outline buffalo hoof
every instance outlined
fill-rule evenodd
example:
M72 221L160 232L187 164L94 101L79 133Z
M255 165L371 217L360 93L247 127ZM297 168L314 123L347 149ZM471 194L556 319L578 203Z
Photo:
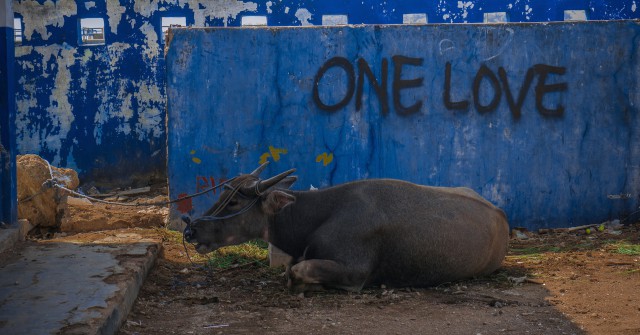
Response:
M292 265L288 265L286 268L285 274L287 278L287 286L291 294L298 294L302 293L306 295L311 292L323 292L327 290L323 284L315 283L312 284L308 283L304 283L301 278L297 278L291 270Z

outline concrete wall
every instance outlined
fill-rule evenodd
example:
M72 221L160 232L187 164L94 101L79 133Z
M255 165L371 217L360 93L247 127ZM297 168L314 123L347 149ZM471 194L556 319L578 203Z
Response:
M14 94L15 84L13 66L14 52L13 37L13 17L12 4L10 0L0 0L0 221L7 224L15 223L17 218L17 202L16 165L15 129L14 125L15 117L15 103Z
M164 76L162 49L154 20L159 20L159 14L151 16L151 8L142 12L136 5L151 6L143 2L89 1L58 0L54 2L14 1L14 10L23 23L23 43L16 45L17 105L17 132L19 153L38 153L55 165L77 169L83 182L92 181L104 187L124 186L147 183L152 179L165 177L166 154ZM83 45L79 43L79 18L103 18L106 43L95 45ZM170 5L166 12L178 11L180 6Z
M23 40L16 48L17 146L19 153L37 153L56 165L73 168L79 172L82 181L110 187L143 184L151 179L164 177L166 170L165 94L163 44L160 25L163 17L184 16L187 25L196 27L215 26L239 26L245 16L265 15L268 25L276 26L289 25L296 26L321 25L326 15L347 15L346 21L353 24L365 23L378 24L403 23L404 14L414 14L415 22L447 23L482 22L486 12L504 12L512 22L565 20L565 10L583 10L585 17L595 20L637 18L640 14L635 1L532 1L440 1L398 0L378 1L308 0L304 1L282 0L269 1L205 0L164 1L128 0L84 1L76 0L15 0L13 6L16 16L22 20ZM100 18L104 20L105 44L88 46L80 44L79 21L83 18Z
M640 25L633 21L607 22L487 25L361 26L324 28L176 29L167 55L169 174L171 198L195 192L252 169L267 160L273 162L264 175L273 174L294 167L298 169L298 189L329 186L355 179L392 177L430 185L471 187L507 212L512 225L534 228L571 226L625 217L637 208L640 191L639 47ZM181 213L200 215L216 198L211 194L173 205L170 220L176 224Z

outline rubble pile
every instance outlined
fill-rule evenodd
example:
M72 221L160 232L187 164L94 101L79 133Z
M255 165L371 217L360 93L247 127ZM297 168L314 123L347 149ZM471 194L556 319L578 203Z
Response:
M48 162L36 155L17 156L18 198L18 218L27 219L32 227L39 227L41 231L46 230L64 234L137 227L165 227L168 216L168 206L123 206L115 203L133 204L160 203L168 200L165 187L147 187L126 190L105 194L94 188L90 190L91 197L78 196L54 186L54 183L76 192L80 183L77 172L71 169L59 168L51 166L51 174ZM112 204L104 203L100 201L112 202Z
M43 186L47 181L53 178L60 184L69 189L76 189L80 183L78 177L77 172L71 169L59 168L52 166L50 174L49 166L45 160L36 155L29 154L27 155L19 155L16 160L17 164L17 190L19 203L18 206L18 217L21 219L27 219L33 226L48 227L54 227L59 226L60 219L59 205L67 193L50 185Z

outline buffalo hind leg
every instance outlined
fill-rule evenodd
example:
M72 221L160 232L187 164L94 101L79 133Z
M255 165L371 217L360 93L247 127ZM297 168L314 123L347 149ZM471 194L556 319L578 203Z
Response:
M341 264L332 260L314 259L302 261L290 267L288 272L289 276L289 289L299 292L318 289L319 285L336 288L339 288L351 291L359 291L366 283L368 275L366 271L359 271L355 269L348 268Z

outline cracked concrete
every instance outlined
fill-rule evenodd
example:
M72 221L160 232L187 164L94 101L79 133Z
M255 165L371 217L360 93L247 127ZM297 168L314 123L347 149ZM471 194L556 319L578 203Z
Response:
M161 246L159 239L138 234L135 229L82 234L45 241L27 241L0 255L0 333L23 334L114 334L128 313L147 274L158 256Z

